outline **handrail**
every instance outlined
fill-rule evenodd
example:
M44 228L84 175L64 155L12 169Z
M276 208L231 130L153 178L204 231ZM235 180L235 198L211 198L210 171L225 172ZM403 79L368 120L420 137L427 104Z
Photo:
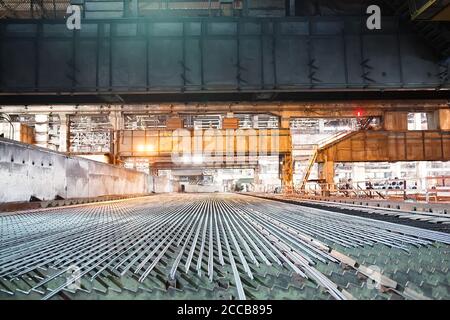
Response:
M305 173L300 186L300 190L303 190L308 182L309 177L313 166L318 156L319 151L324 148L339 142L360 131L361 130L352 130L348 131L339 132L329 137L325 138L316 143L312 145L313 147L313 152L308 162Z
M427 176L429 177L400 179L369 179L361 181L351 181L331 183L323 183L316 181L307 181L307 185L294 188L293 193L319 195L325 192L329 195L344 195L345 197L368 198L378 198L386 199L390 197L401 197L405 200L412 197L414 199L422 199L428 202L431 197L438 201L443 199L447 201L450 200L450 176L435 176L437 177ZM440 180L443 184L437 184L429 183L430 180Z
M333 137L326 138L319 141L318 145L318 149L321 150L325 148L333 145L344 140L349 137L355 134L360 132L362 130L349 130L351 131L347 131L341 132Z

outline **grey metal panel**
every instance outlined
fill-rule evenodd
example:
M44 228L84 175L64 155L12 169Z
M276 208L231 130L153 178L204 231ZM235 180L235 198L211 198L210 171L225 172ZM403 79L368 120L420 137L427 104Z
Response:
M112 79L110 76L111 72L110 71L110 54L112 51L110 50L111 44L110 39L101 39L99 42L99 46L98 53L99 57L97 65L91 67L98 66L98 82L99 89L103 88L104 89L108 88ZM91 70L92 73L92 67Z
M180 88L183 84L182 74L183 72L183 67L182 63L183 57L183 43L182 39L153 39L150 46L149 61L150 86L154 88L161 88L174 86Z
M0 72L7 76L1 76L1 87L24 88L29 88L34 86L35 78L34 58L33 54L34 48L34 43L26 40L16 39L18 40L11 40L3 42L0 61L6 61L8 62L1 65Z
M327 37L323 38L316 38L312 40L311 47L312 56L314 60L311 64L313 75L312 83L319 85L323 83L328 83L331 87L335 86L337 87L346 85L345 67L345 57L343 49L343 39L334 37L332 38Z
M146 57L146 48L145 41L140 39L139 40L135 39L132 40L127 38L118 38L113 40L112 45L112 86L122 90L135 89L142 89L145 87L146 79L146 69L145 65Z
M96 37L97 35L98 30L101 26L102 25L92 24L83 24L83 28L76 32L78 33L80 37Z
M125 2L119 1L121 2L108 1L102 2L104 1L100 2L86 2L85 6L85 10L88 11L123 11L124 3Z
M185 35L188 36L200 36L201 34L201 22L199 21L194 21L190 22L186 22L184 23L185 27Z
M237 23L233 22L208 22L207 25L207 34L212 35L229 35L233 36L236 35L237 31Z
M397 20L385 18L383 29L373 32L366 30L359 18L337 18L316 17L279 19L255 18L199 18L173 19L168 18L101 20L83 20L81 31L68 31L64 21L17 21L5 20L0 22L0 69L1 91L20 91L24 92L51 91L79 92L100 91L158 92L254 90L286 90L290 91L324 89L403 88L424 88L449 87L448 82L441 84L439 76L439 62L432 52L414 36L398 26Z
M46 23L42 24L42 37L47 38L61 37L69 39L73 37L73 31L69 30L66 26L65 24L49 24Z
M20 24L8 24L4 25L4 33L9 36L18 38L21 37L25 37L34 36L36 33L38 25L34 23L24 23Z
M121 11L93 11L89 12L85 12L85 18L88 19L102 19L115 18L119 18L123 17L123 12Z
M416 36L412 35L400 35L400 46L402 61L402 66L404 77L408 82L420 84L424 84L428 82L435 83L439 83L439 69L438 64L436 64L435 58L426 46L418 40Z
M123 37L133 37L137 35L138 29L138 24L136 23L121 23L117 24L110 24L113 26L112 31L112 32L114 36Z
M39 48L39 84L43 89L54 90L60 90L72 87L73 83L71 78L73 73L72 58L72 42L70 38L66 40L47 40L47 39L40 41Z
M399 67L400 63L400 58L398 54L398 47L396 35L363 35L364 48L364 57L368 60L367 64L370 69L370 74L367 76L376 84L381 84L387 87L392 86L401 87L402 85L401 72Z
M346 66L346 72L348 79L348 87L357 87L364 86L365 81L362 75L364 73L362 65L363 57L361 49L361 37L358 35L346 35L342 37L345 44Z
M83 67L86 65L94 66L94 71L96 66L96 56L97 42L94 40L83 40L79 40L76 55L75 64L76 62L75 82L75 86L87 90L95 90L96 84L96 76L93 70Z
M311 23L311 34L318 35L337 35L341 34L344 29L344 23L343 21L339 21L333 20L335 21L315 21Z
M257 35L261 34L262 32L262 26L260 23L254 22L242 22L244 23L240 23L240 34Z
M277 40L276 53L276 66L277 64L276 77L278 86L292 86L301 85L305 86L310 84L308 62L309 64L308 47L308 39L305 37L294 37L292 38L285 38Z
M309 26L308 21L287 21L283 22L283 21L279 23L278 30L279 34L290 35L308 35L309 33Z
M237 43L235 39L230 39L223 38L219 39L204 39L204 47L203 54L204 64L204 74L205 84L214 87L218 86L231 87L237 87L237 46L236 48Z
M173 22L155 22L150 25L150 35L155 36L182 36L183 34L183 25L180 21L179 23Z
M239 57L240 63L240 86L243 87L257 88L261 86L262 69L261 66L261 55L260 40L259 38L253 39L247 39L245 38L240 40L240 53Z
M262 71L264 72L263 83L262 88L266 89L275 88L275 69L276 65L273 54L274 50L274 39L271 37L263 37L262 40L263 56Z
M186 52L185 56L186 74L185 73L186 81L186 86L191 87L201 87L201 54L200 39L187 39L185 42L185 52Z

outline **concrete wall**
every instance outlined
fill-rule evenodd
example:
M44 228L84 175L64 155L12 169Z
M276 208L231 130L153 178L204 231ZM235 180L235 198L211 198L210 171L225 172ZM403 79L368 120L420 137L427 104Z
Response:
M68 198L94 197L108 195L142 194L154 191L153 181L152 177L146 174L78 157L69 157L57 152L20 143L11 140L0 138L0 202L27 201L33 196L43 200L51 200L58 196Z
M155 193L162 193L179 192L180 187L178 182L176 181L172 181L169 177L165 176L154 176L153 179L153 185L154 183L153 189Z
M181 184L185 186L185 190L183 190L187 193L204 193L223 192L224 190L224 186L220 185L207 185L205 186L199 185Z

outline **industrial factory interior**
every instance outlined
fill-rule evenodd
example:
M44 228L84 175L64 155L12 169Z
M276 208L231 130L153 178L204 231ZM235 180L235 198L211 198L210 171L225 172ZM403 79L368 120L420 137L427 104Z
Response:
M223 302L225 311L187 305L172 313L208 317L218 314L265 316L281 314L277 301L330 300L450 300L450 0L0 0L0 301L47 300L132 300L163 301Z

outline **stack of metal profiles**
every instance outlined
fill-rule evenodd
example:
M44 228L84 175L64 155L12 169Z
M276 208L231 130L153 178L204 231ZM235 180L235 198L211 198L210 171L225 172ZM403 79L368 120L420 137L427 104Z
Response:
M345 299L448 299L450 286L448 274L450 234L337 213L240 195L224 194L197 194L193 195L160 195L131 200L114 201L107 203L0 214L0 299Z

